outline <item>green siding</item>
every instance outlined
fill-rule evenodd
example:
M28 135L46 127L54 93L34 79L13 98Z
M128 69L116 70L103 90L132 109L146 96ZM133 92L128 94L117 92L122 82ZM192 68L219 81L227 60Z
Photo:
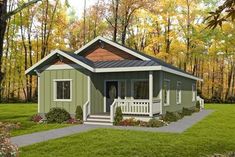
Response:
M183 107L190 108L194 106L196 102L192 102L192 84L196 84L196 81L191 79L180 76L166 72L163 72L163 76L162 83L163 84L164 79L170 80L170 105L168 106L164 106L163 104L163 115L166 111L170 111L172 112L177 111L181 111ZM182 95L181 104L177 104L176 101L176 91L177 81L179 81L183 84L181 84L181 89Z
M87 76L86 72L81 69L68 69L66 70L49 70L43 71L40 75L40 113L46 113L51 109L49 108L57 107L61 107L66 109L69 113L74 114L76 109L76 106L83 106L83 105L87 100ZM72 79L72 101L68 102L66 102L54 101L54 89L53 91L54 87L53 79Z
M40 113L46 113L53 107L62 107L72 114L74 114L77 106L83 106L87 100L88 86L87 78L88 72L82 69L67 69L65 70L53 70L43 71L40 76ZM161 99L160 93L164 79L170 80L170 106L163 106L163 114L167 111L180 111L184 107L191 107L196 104L192 100L192 84L197 82L196 81L183 77L169 73L161 71L154 71L153 74L153 99ZM129 98L131 97L131 81L138 79L149 79L149 72L118 72L116 73L95 73L89 74L91 77L91 113L102 113L104 110L104 94L105 80L126 80L126 86L127 90L126 97ZM55 79L72 79L72 102L58 102L54 101L53 94L54 96L53 90L54 86L53 81ZM177 81L181 81L182 85L182 104L176 104L176 87Z
M104 94L105 80L126 80L127 98L130 98L131 96L131 80L142 79L149 79L149 72L120 72L116 73L108 73L92 74L91 79L91 112L94 113L100 113L104 111ZM154 76L153 82L154 90L153 96L154 98L158 98L159 93L160 89L159 82L158 72L154 72L153 76Z

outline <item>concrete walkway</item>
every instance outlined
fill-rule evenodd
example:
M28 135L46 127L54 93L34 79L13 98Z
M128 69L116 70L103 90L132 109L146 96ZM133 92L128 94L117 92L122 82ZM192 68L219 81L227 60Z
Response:
M145 131L158 132L166 132L177 133L181 133L211 113L212 113L212 110L204 110L202 111L194 114L190 116L187 116L180 120L176 122L171 123L167 126L162 127L158 128L137 127L133 127L115 126L111 126L91 125L79 125L68 127L57 129L46 131L29 134L13 137L11 139L12 143L17 145L20 147L26 146L37 143L49 140L63 137L68 136L74 134L83 132L99 128L110 128L114 129L131 130Z

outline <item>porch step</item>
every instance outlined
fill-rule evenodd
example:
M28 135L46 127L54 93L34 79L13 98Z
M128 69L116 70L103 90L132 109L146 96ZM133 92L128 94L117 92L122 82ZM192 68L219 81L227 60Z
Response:
M101 125L113 125L110 121L110 116L108 115L90 115L86 118L88 119L83 123L86 124Z
M84 122L84 124L88 124L97 125L107 125L111 126L114 125L110 122L94 121L88 120Z
M110 119L110 115L89 115L89 118L103 118Z
M110 118L102 117L90 117L90 115L87 119L87 121L91 121L104 122L110 122Z

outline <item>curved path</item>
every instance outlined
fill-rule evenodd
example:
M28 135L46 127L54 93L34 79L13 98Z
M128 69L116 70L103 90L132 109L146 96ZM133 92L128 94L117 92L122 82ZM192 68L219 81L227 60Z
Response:
M29 134L13 137L11 138L11 142L14 144L19 145L17 146L22 147L41 142L47 141L49 140L63 137L78 133L100 128L110 128L114 129L131 130L145 131L158 132L163 132L180 133L184 132L186 130L196 123L201 120L208 115L214 111L212 110L202 110L201 112L195 113L190 116L187 116L180 120L176 122L171 123L167 126L162 127L158 128L140 127L135 127L115 126L111 126L91 125L84 125L86 124L80 125L76 125L74 126L57 129Z

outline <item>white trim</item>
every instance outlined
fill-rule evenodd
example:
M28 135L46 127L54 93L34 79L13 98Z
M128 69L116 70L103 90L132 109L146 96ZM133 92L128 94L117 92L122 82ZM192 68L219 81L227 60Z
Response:
M53 101L60 102L71 102L72 100L72 79L53 79ZM56 82L58 82L59 81L70 81L70 99L57 99L57 93Z
M175 70L162 66L151 66L133 67L126 67L108 68L94 68L78 60L63 52L59 50L56 50L52 52L51 53L41 60L25 71L25 74L27 74L45 61L51 57L56 54L58 54L64 57L69 59L79 65L87 69L92 72L99 73L116 72L121 72L138 71L156 71L160 70L178 75L192 79L200 81L204 81L201 79L196 77L179 71ZM67 66L69 65L63 65L67 68L71 68ZM54 66L51 67L55 68ZM63 67L62 65L61 68ZM59 67L58 65L57 67Z
M170 88L171 84L170 83L171 81L168 79L164 79L163 86L164 89L164 85L165 81L169 83L169 88L167 91L167 103L164 102L166 100L163 100L163 102L164 106L169 106L170 104Z
M59 50L55 50L53 51L48 55L38 62L31 67L26 70L25 73L26 74L27 74L41 64L48 59L57 54L58 54L76 63L89 70L93 72L94 72L94 68L93 68L90 66L78 60L63 52Z
M153 72L151 71L149 71L149 113L150 111L149 116L152 117L153 115Z
M199 78L198 78L194 76L188 74L175 70L162 66L144 66L140 67L125 67L109 68L96 68L95 67L94 72L99 73L117 72L121 72L138 71L162 71L160 70L167 72L175 74L181 76L195 80L202 81L204 80Z
M160 94L160 114L164 113L163 112L163 91L162 93L163 87L163 78L162 71L159 71L159 76L160 74L159 78L160 77L159 81L160 89L159 96Z
M40 113L40 76L38 74L38 113Z
M182 102L182 82L181 81L177 81L176 88L176 104L180 105ZM179 100L177 103L177 96L178 92L177 94L178 88L178 84L180 84L180 89L179 93L180 92L179 96Z
M190 75L183 72L182 72L172 69L162 66L161 65L161 70L167 72L175 74L181 76L189 78L194 80L203 81L203 79Z
M145 60L150 60L150 59L138 53L136 53L136 52L129 49L114 42L104 38L100 36L96 37L96 38L92 40L84 46L80 48L80 49L75 52L75 54L78 54L79 53L94 43L99 40L100 40L109 44L115 47L128 53L140 59Z
M196 84L194 82L192 85L192 102L195 102L196 100Z
M100 73L115 72L122 72L137 71L147 71L160 70L161 66L144 66L142 67L125 67L109 68L96 68L95 71L96 73Z
M88 89L87 89L88 91L87 92L88 95L87 95L87 98L88 100L87 100L89 104L91 104L91 79L90 79L90 75L89 74L87 75L87 85L89 86L87 87ZM88 109L89 111L88 112L91 113L91 107L89 107L89 109ZM89 105L89 106L91 106Z
M43 68L41 69L46 70L61 70L64 69L62 70L67 69L79 69L82 67L77 64L61 64L59 65L54 65L46 66Z

